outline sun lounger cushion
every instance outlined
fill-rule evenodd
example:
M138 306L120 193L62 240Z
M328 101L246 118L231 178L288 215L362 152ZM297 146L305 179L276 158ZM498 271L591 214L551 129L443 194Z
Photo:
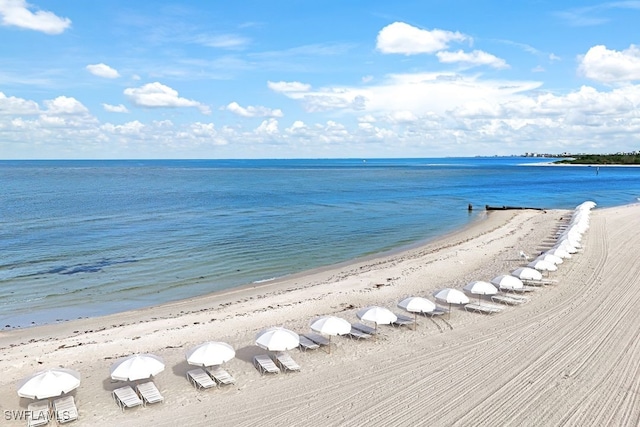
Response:
M68 422L73 421L78 419L78 413L73 396L67 396L60 398L53 401L53 405L56 416L56 420L59 424Z
M518 305L522 304L526 302L526 300L519 297L514 297L506 295L492 295L491 298L492 301L504 304L511 305Z
M131 386L125 386L120 388L113 390L112 394L116 402L124 413L124 408L131 408L137 406L143 405L143 402L139 396L135 392Z
M396 314L397 318L396 322L391 323L395 326L404 326L413 325L414 323L414 318L409 317L401 314Z
M218 384L202 369L198 368L198 369L191 370L187 372L187 378L196 388L201 389L206 389L214 387Z
M261 374L270 373L280 373L280 370L270 357L267 355L255 355L254 358L254 364Z
M284 371L300 371L300 367L291 357L288 353L280 352L275 355L275 361L278 366Z
M372 337L372 335L363 332L359 330L352 327L351 332L350 330L349 336L354 339L368 339Z
M311 340L307 337L303 335L300 335L299 338L300 341L299 344L300 349L304 351L309 350L314 350L319 348L320 346L319 344Z
M36 427L45 425L49 423L50 419L49 405L48 401L37 401L28 405L29 416L28 421L28 427Z
M235 384L235 378L228 372L220 366L214 366L209 369L209 374L212 378L216 380L217 383L224 385Z
M321 335L316 333L311 332L309 333L304 334L304 338L305 337L317 344L322 346L326 346L331 344L330 340L327 338Z
M367 325L366 325L359 323L356 323L352 324L352 329L356 329L367 334L371 335L375 335L377 332L377 330Z
M156 386L152 381L139 384L136 387L141 396L143 400L146 404L153 403L163 402L164 398L159 391Z
M492 314L497 313L502 311L504 309L501 307L492 305L484 304L467 304L464 306L466 311L470 311L477 312L485 314Z

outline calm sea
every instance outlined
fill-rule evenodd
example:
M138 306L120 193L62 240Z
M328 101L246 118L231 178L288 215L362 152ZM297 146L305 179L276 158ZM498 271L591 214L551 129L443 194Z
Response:
M637 202L640 195L640 168L550 167L532 166L543 159L493 158L304 160L90 161L0 161L0 327L19 327L111 313L181 299L362 257L438 237L477 219L486 204L570 209L588 199L603 207ZM470 214L466 208L470 202L476 209Z

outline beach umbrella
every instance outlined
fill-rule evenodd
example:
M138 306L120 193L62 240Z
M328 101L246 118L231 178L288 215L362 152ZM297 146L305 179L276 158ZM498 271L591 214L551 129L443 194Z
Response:
M527 265L529 267L539 271L557 271L557 266L551 262L537 259Z
M518 278L514 276L510 275L501 275L492 279L491 283L498 287L501 290L516 290L524 288L524 283Z
M558 256L545 252L539 256L533 261L540 260L549 262L555 265L562 264L563 262L562 258Z
M76 389L80 384L81 374L74 370L62 368L50 368L36 373L20 381L18 385L18 396L33 399L44 399L58 396Z
M498 293L498 289L492 284L488 282L484 281L473 281L462 288L466 291L472 294L478 294L478 305L481 301L480 299L482 295L494 295Z
M290 350L299 346L299 335L295 332L283 327L273 327L261 331L256 336L255 344L260 347L269 351L283 351Z
M164 361L160 357L150 354L135 354L116 361L110 368L110 375L112 379L123 381L135 381L149 378L163 371L165 367Z
M512 272L511 274L516 277L522 280L526 280L541 281L542 279L542 274L538 271L532 268L526 267L520 267Z
M425 298L421 297L409 297L404 299L398 303L398 307L403 309L414 314L414 330L416 329L417 321L417 313L431 313L436 309L436 305L431 301Z
M384 307L375 306L371 306L362 309L357 312L356 315L360 320L373 322L375 325L376 331L379 324L391 324L397 320L397 316L392 312L388 309Z
M315 319L311 322L310 327L312 330L321 334L328 335L331 341L331 336L350 334L351 329L351 324L345 319L335 316L323 316ZM329 345L329 354L331 351L331 345Z
M557 256L561 258L567 259L572 258L572 255L570 254L566 251L558 247L556 247L547 251L546 253L552 255Z
M235 351L233 347L227 343L211 341L213 342L206 342L190 349L186 354L187 362L191 365L206 367L220 365L234 358L235 356Z
M463 292L456 289L448 288L435 292L434 296L438 301L443 302L449 304L449 312L448 316L450 319L451 305L454 304L465 304L469 303L469 299Z

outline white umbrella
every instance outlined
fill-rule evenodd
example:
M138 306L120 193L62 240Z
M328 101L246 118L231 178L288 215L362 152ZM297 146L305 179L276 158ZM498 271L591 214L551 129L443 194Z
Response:
M534 260L534 261L528 264L528 267L541 271L557 271L557 266L554 264L548 261L540 260Z
M546 252L536 258L535 260L540 260L550 262L555 265L558 265L563 263L563 261L561 257Z
M494 295L498 293L498 289L492 284L488 282L484 281L472 281L463 288L464 290L473 294L478 294L478 303L480 304L481 295Z
M273 327L263 330L257 334L255 343L258 346L269 351L283 351L290 350L299 346L299 335L295 332L282 327Z
M351 324L345 319L335 316L325 316L314 319L311 323L310 328L318 333L331 336L349 334L351 330ZM331 345L329 345L329 354L331 351Z
M235 351L233 347L226 343L213 341L215 342L206 342L191 349L186 353L187 362L192 365L206 367L220 365L230 360L235 357Z
M448 316L450 318L451 304L465 304L469 303L469 299L463 292L456 289L449 288L445 288L435 293L434 296L438 301L444 302L449 304L449 312Z
M360 320L366 321L370 321L375 323L375 327L377 331L378 324L391 324L397 320L397 316L392 312L388 309L384 307L375 306L371 306L362 309L357 312L356 315Z
M33 399L43 399L62 395L75 389L79 386L81 377L80 373L74 370L62 368L53 368L38 372L20 381L18 388L18 396Z
M522 267L513 271L511 274L516 277L522 280L527 280L542 281L542 274L538 271L532 268L526 267Z
M572 255L563 249L558 247L549 250L545 253L556 256L566 259L572 258Z
M150 354L135 354L119 360L112 365L110 369L111 378L115 380L126 381L135 381L149 378L163 371L165 367L164 361L160 357Z
M524 283L518 278L514 276L510 275L501 275L492 279L491 283L498 287L502 290L516 290L524 288Z
M414 313L414 330L416 329L417 321L417 313L431 313L436 309L436 305L431 301L425 298L421 297L409 297L404 299L398 303L398 307L403 309L409 312Z

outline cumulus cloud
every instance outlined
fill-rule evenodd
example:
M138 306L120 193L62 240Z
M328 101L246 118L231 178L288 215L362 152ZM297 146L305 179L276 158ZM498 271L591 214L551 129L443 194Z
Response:
M486 65L498 69L503 69L509 67L505 60L483 51L477 50L470 52L466 52L459 50L456 52L442 51L435 53L441 63L461 63L465 65L474 66Z
M40 110L38 105L36 102L15 97L7 97L4 93L0 92L0 115L30 115L39 114Z
M264 121L255 129L255 134L260 134L272 136L279 133L278 123L277 119L271 118Z
M24 0L0 0L0 16L2 25L7 26L12 26L20 28L42 32L48 34L60 34L71 26L71 20L67 18L61 18L51 12L39 10L32 11L35 7L29 4Z
M46 100L43 102L46 108L46 114L55 115L69 115L88 114L89 112L87 108L75 98L63 96L60 96L52 100Z
M311 85L299 82L284 82L286 81L274 82L268 81L267 86L272 90L276 92L288 93L289 92L305 92L311 90Z
M421 29L402 22L395 22L381 29L377 37L377 49L381 52L387 54L393 53L409 55L420 54L428 54L447 49L451 42L463 42L469 40L469 37L459 32L452 32L438 29L430 30Z
M232 102L226 106L227 110L233 113L243 117L283 117L283 112L279 109L271 109L266 107L260 106L252 106L242 107L236 102Z
M92 74L96 76L105 78L114 79L120 77L120 75L117 70L103 63L97 64L91 64L86 66L86 69Z
M117 105L117 106L104 103L102 105L105 111L109 112L120 113L127 113L129 112L127 108L122 104Z
M204 114L210 114L210 108L197 101L180 97L177 91L169 87L158 82L146 84L138 88L128 88L124 90L124 93L134 105L142 107L153 108L168 108L191 107L196 107Z
M627 49L622 51L610 50L602 45L597 45L589 49L586 54L578 58L579 62L578 72L590 79L605 83L615 83L628 82L640 80L640 47L632 45Z

